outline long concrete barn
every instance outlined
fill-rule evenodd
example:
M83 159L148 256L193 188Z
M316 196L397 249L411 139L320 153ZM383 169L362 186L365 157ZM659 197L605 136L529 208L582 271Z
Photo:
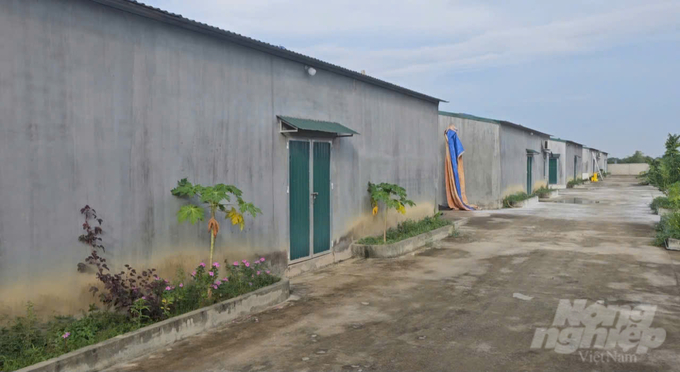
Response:
M547 147L551 135L508 121L491 119L465 114L440 111L439 116L439 167L443 170L447 147L444 137L444 132L451 124L457 128L465 150L464 157L466 192L470 203L486 209L501 207L503 198L507 195L521 191L530 192L542 186L546 186L548 181L547 167L549 162ZM440 179L438 196L440 205L446 205L446 195L444 181Z
M290 273L348 256L350 239L377 232L380 218L371 216L367 182L392 182L404 186L417 207L408 209L407 219L434 213L442 169L436 165L441 137L437 122L439 99L297 53L126 0L9 0L0 2L0 159L0 312L22 309L29 300L59 312L75 312L93 301L88 291L94 275L77 271L77 266L88 254L90 248L78 242L83 220L78 210L88 203L103 217L105 256L117 269L126 264L156 268L170 275L179 266L194 266L208 256L209 234L206 224L177 224L176 211L187 202L171 195L170 191L182 177L204 185L231 183L244 190L244 198L262 209L263 214L254 219L246 217L246 229L241 232L224 220L216 244L216 258L232 260L264 256L280 270ZM530 145L522 141L521 152ZM522 185L522 179L507 181Z
M582 166L583 147L581 144L568 140L552 137L549 142L550 158L548 182L551 188L566 188L567 183L574 179L582 178Z

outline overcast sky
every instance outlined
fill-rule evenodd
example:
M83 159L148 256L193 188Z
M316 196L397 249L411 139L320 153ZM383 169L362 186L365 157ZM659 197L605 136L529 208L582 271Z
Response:
M356 70L450 102L440 104L440 109L511 121L610 152L610 156L626 156L638 149L651 156L661 155L667 132L680 133L680 0L537 1L443 0L341 0L288 1L284 0L144 0L148 4L206 23Z

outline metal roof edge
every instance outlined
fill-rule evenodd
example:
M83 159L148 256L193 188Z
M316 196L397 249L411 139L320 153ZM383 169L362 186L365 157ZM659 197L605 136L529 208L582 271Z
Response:
M453 117L455 117L463 119L479 121L491 123L499 125L500 124L497 120L488 118L481 117L469 114L461 113L456 113L439 110L439 115Z
M580 143L574 141L568 140L566 142L568 143L575 144L575 145L583 147L584 146Z
M543 132L527 127L517 124L504 120L499 120L500 124L512 127L516 129L518 129L529 132L536 133L542 136L551 137L551 134L550 134Z
M213 26L186 18L182 16L132 0L89 0L97 3L134 14L197 32L229 41L247 47L261 51L278 57L309 65L316 68L321 69L369 83L380 87L414 97L425 101L437 103L447 101L418 92L336 65L261 41Z

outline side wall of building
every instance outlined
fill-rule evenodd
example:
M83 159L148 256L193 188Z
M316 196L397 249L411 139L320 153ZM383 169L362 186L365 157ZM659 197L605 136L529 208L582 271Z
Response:
M74 313L94 300L87 291L95 276L75 270L90 250L78 241L83 219L78 210L87 204L95 208L103 220L105 256L116 270L126 263L159 269L164 275L172 275L177 267L194 265L208 256L209 235L205 224L177 224L176 211L187 202L171 196L170 191L182 177L201 184L228 183L242 188L245 198L262 209L263 214L255 219L246 216L246 228L241 233L224 219L216 243L217 260L266 256L280 271L287 265L289 244L288 203L288 139L279 133L276 114L337 121L362 133L358 137L334 139L331 157L332 197L332 237L337 249L345 249L348 240L377 229L380 224L371 214L366 188L368 181L401 183L417 204L405 217L416 218L435 211L436 190L441 171L432 160L439 155L438 105L319 69L315 77L307 75L302 64L84 0L33 1L13 0L0 2L0 111L4 115L0 125L0 271L0 313L20 311L28 300L59 313Z
M567 170L566 141L549 140L549 148L554 157L557 158L557 183L554 185L557 187L566 186L566 179L568 176Z
M576 178L582 177L582 170L583 164L582 160L583 152L582 146L572 142L566 142L566 156L565 160L566 170L566 181L568 182Z
M582 166L582 178L585 179L589 179L592 175L593 170L591 150L589 148L583 147L582 150L582 156L581 160Z
M492 123L443 115L439 115L439 152L437 169L441 173L442 177L439 182L438 201L440 205L446 205L446 191L443 177L444 173L444 162L448 149L443 132L452 124L456 127L465 151L463 158L464 163L466 195L470 203L486 209L501 208L501 188L500 136L500 125Z
M505 125L501 125L500 135L501 153L501 196L504 197L510 194L520 191L527 191L527 149L533 150L540 153L533 155L532 168L532 190L547 185L547 162L546 157L541 150L541 142L549 140L549 137L540 135Z

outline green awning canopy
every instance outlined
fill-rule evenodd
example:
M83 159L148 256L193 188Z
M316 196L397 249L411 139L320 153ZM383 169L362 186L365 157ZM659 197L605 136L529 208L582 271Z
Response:
M285 116L278 116L281 123L288 127L293 128L292 132L303 131L319 132L329 134L336 136L352 136L359 133L341 124L336 122L322 121L318 120L297 118ZM282 131L283 132L291 132L290 130Z
M534 154L538 154L541 152L531 149L526 149L527 154L533 155Z

